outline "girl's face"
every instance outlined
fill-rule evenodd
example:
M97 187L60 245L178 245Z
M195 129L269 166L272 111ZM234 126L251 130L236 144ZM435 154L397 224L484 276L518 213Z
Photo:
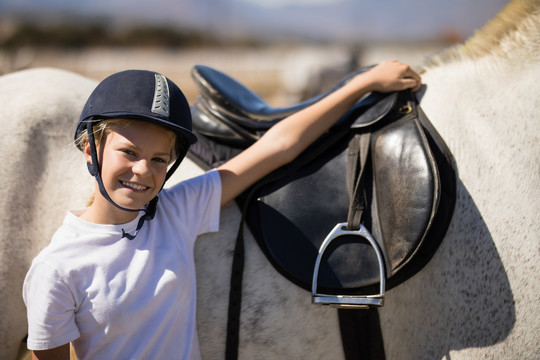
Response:
M112 131L107 135L103 145L98 147L98 156L101 167L101 175L104 186L108 194L115 203L123 207L131 209L139 209L149 202L152 198L156 196L165 181L168 165L172 159L172 154L173 139L169 133L161 127L148 122L140 121L132 121L127 127L113 126ZM100 193L96 190L96 198L93 205L102 207L101 211L119 210L112 204L102 197ZM87 161L91 161L88 145L86 150Z

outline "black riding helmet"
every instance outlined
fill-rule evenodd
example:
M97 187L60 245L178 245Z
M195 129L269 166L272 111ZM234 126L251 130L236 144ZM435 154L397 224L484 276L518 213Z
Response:
M117 207L125 211L145 211L146 213L139 222L136 232L141 228L145 220L149 220L153 218L158 200L157 196L151 201L146 209L127 209L117 204L108 196L101 179L95 141L92 129L93 125L109 119L130 119L148 121L172 130L176 134L177 154L177 159L168 171L166 179L171 176L185 156L190 145L196 142L197 138L192 132L192 122L190 108L185 96L175 83L161 74L150 71L140 70L127 70L112 75L103 80L93 91L87 101L80 116L75 133L76 140L83 130L87 130L92 159L92 164L88 163L88 168L91 175L96 177L101 194L110 202ZM137 235L123 234L122 235L132 239Z

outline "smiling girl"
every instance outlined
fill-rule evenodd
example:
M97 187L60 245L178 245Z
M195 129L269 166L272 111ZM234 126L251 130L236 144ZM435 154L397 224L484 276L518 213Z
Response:
M92 203L85 209L69 211L49 245L34 260L25 280L23 294L28 312L29 334L27 343L35 359L68 359L70 341L79 359L200 359L195 320L196 292L193 248L197 235L218 230L220 206L232 200L260 178L292 160L328 129L363 95L372 91L387 92L420 87L420 77L406 65L391 60L355 77L341 88L318 102L278 123L251 147L218 168L164 190L164 183L176 169L196 137L192 133L189 105L179 88L163 75L148 71L130 70L112 75L98 85L87 101L77 126L76 143L83 153L90 172L95 178L95 195Z

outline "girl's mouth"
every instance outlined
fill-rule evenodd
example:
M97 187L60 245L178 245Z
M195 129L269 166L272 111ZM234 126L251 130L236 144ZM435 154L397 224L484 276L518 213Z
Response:
M144 191L148 189L149 189L149 187L130 182L125 181L121 181L121 184L125 187L138 191Z

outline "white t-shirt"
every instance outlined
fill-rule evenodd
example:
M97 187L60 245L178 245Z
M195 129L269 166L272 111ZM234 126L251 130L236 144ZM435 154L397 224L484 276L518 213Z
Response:
M78 359L200 359L200 354L196 329L196 293L194 255L194 241L199 234L218 230L221 195L221 184L218 171L213 171L160 192L155 219L146 222L133 241L122 237L122 229L133 234L140 216L127 224L117 225L101 225L83 221L72 212L68 212L63 224L56 232L50 244L33 261L24 283L23 296L27 307L29 327L28 348L32 350L51 349L72 341Z

